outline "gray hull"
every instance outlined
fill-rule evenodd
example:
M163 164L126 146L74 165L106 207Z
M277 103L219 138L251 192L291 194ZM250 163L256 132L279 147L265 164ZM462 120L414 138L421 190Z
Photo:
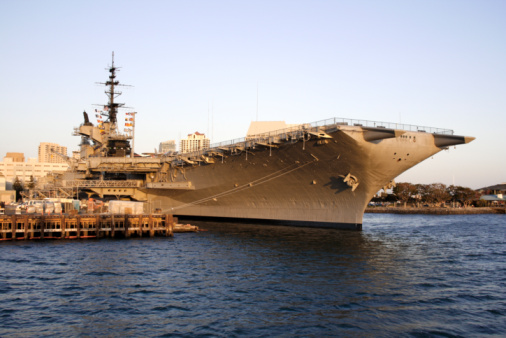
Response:
M230 142L223 142L208 149L182 154L172 153L146 158L136 157L128 140L133 140L133 130L126 129L127 134L119 134L116 121L118 110L122 105L113 101L121 93L116 91L114 56L107 83L109 101L100 115L108 118L97 126L91 124L86 113L84 124L74 129L74 135L81 137L81 159L77 161L67 158L70 168L57 187L55 181L48 184L68 196L78 196L80 190L91 196L95 194L104 199L129 199L148 202L152 211L158 210L180 216L251 222L261 222L326 227L360 229L364 210L372 196L404 171L448 146L470 142L474 138L452 135L454 131L372 121L353 120L336 118L298 125L275 131L263 132L272 128L253 128L247 138ZM135 126L135 113L128 113L129 126Z
M354 126L342 126L337 124L324 127L324 137L309 133L302 140L277 139L277 144L257 144L249 149L231 150L224 156L214 157L214 163L188 166L172 172L172 184L191 182L192 188L188 190L166 189L163 184L144 190L152 207L184 217L195 218L212 218L248 222L260 222L338 228L361 229L363 215L366 205L374 195L401 173L450 145L466 143L474 139L467 137Z

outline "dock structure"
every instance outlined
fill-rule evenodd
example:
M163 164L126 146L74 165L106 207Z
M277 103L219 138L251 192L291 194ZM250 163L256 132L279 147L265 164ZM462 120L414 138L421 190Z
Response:
M48 216L42 215L0 215L0 241L19 240L52 239L74 239L97 238L119 238L142 237L172 237L174 232L174 226L177 221L172 215L166 214L133 215L119 214L110 214L106 215L92 214L84 215L52 215Z

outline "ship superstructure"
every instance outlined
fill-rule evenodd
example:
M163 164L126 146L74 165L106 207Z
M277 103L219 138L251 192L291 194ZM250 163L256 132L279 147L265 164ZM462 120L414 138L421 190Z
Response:
M336 118L293 126L280 130L252 135L242 139L214 144L209 148L190 153L162 154L156 157L134 157L130 147L131 135L121 135L117 130L117 109L121 106L113 101L118 93L115 89L119 84L115 77L115 68L113 62L108 82L108 120L101 125L93 125L85 115L85 121L75 132L82 137L81 160L73 163L65 176L57 182L60 191L71 195L80 190L104 199L129 199L148 202L152 209L174 214L181 217L271 223L339 228L361 229L363 213L367 204L376 192L392 183L395 177L427 158L452 145L468 143L475 138L455 135L452 130L370 121Z
M114 54L113 52L112 63L109 72L109 79L104 83L99 83L106 86L107 90L105 92L108 97L108 103L101 109L94 110L99 124L95 127L90 121L87 112L83 113L85 122L79 127L74 130L74 136L81 136L81 142L80 146L81 152L81 158L98 157L133 157L130 141L133 137L131 133L125 134L119 132L117 119L118 111L125 104L115 102L115 99L123 93L117 91L117 87L122 86L116 78L116 74L117 68L114 64Z

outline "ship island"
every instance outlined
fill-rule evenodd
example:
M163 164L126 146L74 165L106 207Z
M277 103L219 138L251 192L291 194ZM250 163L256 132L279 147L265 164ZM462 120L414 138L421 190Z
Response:
M331 118L321 121L292 125L284 129L263 131L261 126L244 138L212 144L209 148L190 152L171 152L148 156L136 156L132 144L134 136L131 130L119 131L118 116L124 104L115 102L120 93L117 89L122 84L117 80L113 54L112 64L109 68L109 77L105 84L108 101L100 112L104 119L95 124L90 121L87 112L83 112L84 122L74 129L74 135L80 137L80 159L66 157L69 167L67 171L55 175L54 186L66 197L85 192L104 201L123 200L146 202L159 212L171 214L185 220L300 226L358 230L362 230L363 215L369 201L379 190L391 188L397 176L424 160L449 147L471 142L475 137L455 135L452 130L394 123L338 118Z

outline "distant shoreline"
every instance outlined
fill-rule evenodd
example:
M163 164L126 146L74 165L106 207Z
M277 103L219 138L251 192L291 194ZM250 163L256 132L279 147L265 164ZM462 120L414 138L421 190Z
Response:
M461 215L484 214L506 214L506 209L503 207L480 207L458 208L449 208L427 207L416 208L408 207L367 207L364 213L381 213L404 214L417 214L440 215Z

